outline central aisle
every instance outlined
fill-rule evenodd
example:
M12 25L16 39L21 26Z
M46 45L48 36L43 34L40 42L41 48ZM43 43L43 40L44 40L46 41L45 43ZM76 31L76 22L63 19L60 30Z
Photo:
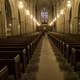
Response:
M56 59L56 57L54 53L50 44L47 36L46 35L43 39L41 51L40 61L39 66L39 70L37 74L37 80L64 80L64 76L63 71L62 73L59 67L59 65Z

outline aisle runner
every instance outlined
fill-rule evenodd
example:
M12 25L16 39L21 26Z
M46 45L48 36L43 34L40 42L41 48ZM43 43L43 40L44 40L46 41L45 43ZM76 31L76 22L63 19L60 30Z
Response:
M59 65L56 59L56 57L53 51L48 39L46 35L43 40L41 51L40 61L39 66L39 71L37 75L37 80L64 80L64 75L61 71L59 67Z

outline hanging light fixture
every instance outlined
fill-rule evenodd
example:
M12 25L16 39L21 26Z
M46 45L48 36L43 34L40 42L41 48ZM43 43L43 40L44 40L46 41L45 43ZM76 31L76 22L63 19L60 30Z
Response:
M30 14L29 10L26 10L26 15L30 15Z
M33 19L33 17L34 16L30 15L30 18Z
M18 8L22 9L24 6L22 1L19 1L18 4Z
M57 14L57 18L61 17L60 16L60 14Z
M64 14L64 10L61 10L60 13L62 16Z
M71 0L68 0L67 3L67 7L70 8L71 8Z

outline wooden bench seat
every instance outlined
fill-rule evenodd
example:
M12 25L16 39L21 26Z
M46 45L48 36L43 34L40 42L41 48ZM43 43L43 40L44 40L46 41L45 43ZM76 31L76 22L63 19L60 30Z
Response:
M64 57L68 58L68 60L71 52L71 50L74 46L75 49L80 49L80 44L71 43L73 44L68 44L64 45L63 49Z
M21 69L17 69L19 67L20 68L20 64L24 65L22 67L24 73L26 67L26 63L28 63L31 57L33 52L35 52L32 50L34 50L38 42L41 37L41 34L32 34L34 35L30 35L28 36L24 35L22 38L22 36L18 36L10 37L3 39L0 40L0 63L2 63L6 65L8 65L9 70L9 74L11 74L15 75L15 78L18 79L20 74L21 74ZM18 64L14 58L19 54L20 60L19 62L18 60ZM15 68L16 65L17 68ZM26 57L25 55L26 52Z
M80 49L78 49L72 48L72 52L70 58L71 65L74 66L74 70L76 71L80 71Z
M14 75L15 79L18 80L19 79L21 75L20 66L20 56L15 54L11 54L11 52L3 52L1 53L0 54L0 64L4 65L8 65L8 70L10 75Z
M60 50L64 56L68 61L69 63L70 61L71 65L75 67L75 71L78 70L80 71L80 33L79 35L75 34L67 34L53 33L49 33L48 35L50 38L54 43Z
M0 64L0 80L8 80L8 67L4 65Z
M19 38L15 39L11 38L10 40L10 37L7 41L6 39L1 41L0 39L0 47L22 47L23 46L26 50L28 54L31 54L31 52L30 48L33 50L33 49L36 45L41 35L36 35L34 36L30 37L32 38L27 39L28 38L24 39L26 38L21 38L17 39ZM31 37L34 37L34 40L33 38ZM32 51L32 52L33 52L34 51ZM30 55L30 56L31 56L32 55Z
M54 33L49 33L49 35L52 39L58 48L60 48L60 50L63 50L63 47L67 45L65 44L74 44L72 43L76 44L80 44L80 39L79 34L76 39L76 35L74 36L68 34L64 34Z
M21 69L22 67L22 72L25 72L25 70L29 60L28 61L28 57L26 55L26 50L25 49L21 50L17 50L16 48L10 48L12 47L8 48L5 48L5 51L1 50L3 51L0 50L0 55L4 54L5 57L7 54L10 55L15 55L19 54L20 58L20 62L22 66Z

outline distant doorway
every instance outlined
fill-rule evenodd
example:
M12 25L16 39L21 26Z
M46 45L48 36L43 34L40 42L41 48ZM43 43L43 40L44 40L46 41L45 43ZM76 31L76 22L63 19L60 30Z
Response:
M41 11L41 23L44 24L48 24L48 10L45 8L44 7Z

